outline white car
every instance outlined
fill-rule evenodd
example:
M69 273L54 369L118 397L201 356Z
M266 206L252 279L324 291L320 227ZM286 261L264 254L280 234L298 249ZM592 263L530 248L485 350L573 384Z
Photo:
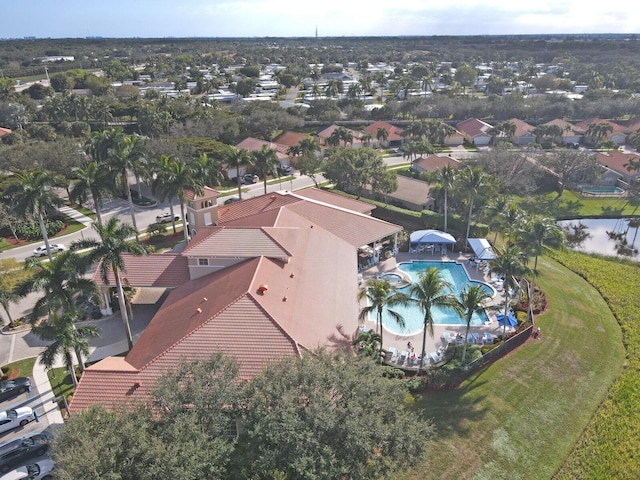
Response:
M46 255L47 255L47 250L45 245L41 245L35 249L33 253L35 257L40 257ZM62 244L50 244L50 250L52 254L53 254L66 250L66 247Z
M44 460L22 466L8 472L0 477L0 480L19 480L23 479L28 480L53 480L54 464L50 459L44 459Z
M20 408L11 409L0 412L0 433L4 433L20 426L24 426L33 420L34 416L32 408L28 407L18 407Z
M171 214L169 213L163 213L163 214L156 216L156 223L168 223L172 221L172 218ZM176 215L173 218L175 221L179 221L180 217Z

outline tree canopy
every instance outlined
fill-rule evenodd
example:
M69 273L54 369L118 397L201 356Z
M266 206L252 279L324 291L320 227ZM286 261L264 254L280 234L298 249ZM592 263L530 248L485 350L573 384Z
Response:
M409 394L404 381L385 377L384 370L369 359L319 351L299 359L286 359L269 367L249 382L239 382L237 362L217 354L204 361L182 364L162 379L153 393L151 408L136 404L112 412L98 405L72 416L53 442L53 453L58 460L57 479L181 479L204 478L258 479L277 478L316 479L362 479L387 478L397 468L403 468L421 460L427 442L434 432L431 422L408 410L405 400Z

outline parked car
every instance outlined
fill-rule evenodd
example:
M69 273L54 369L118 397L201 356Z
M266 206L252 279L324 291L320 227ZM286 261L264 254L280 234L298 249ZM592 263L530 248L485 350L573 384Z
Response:
M24 426L33 420L34 416L32 408L28 407L20 407L0 412L0 433L4 433L20 426Z
M224 205L226 205L240 201L240 198L236 197L230 197L224 201Z
M30 459L43 456L49 452L49 443L52 438L51 432L42 432L37 434L23 437L8 443L4 445L0 446L0 472L5 473L11 469L23 464Z
M36 257L40 257L48 254L47 253L46 245L42 245L33 250L33 255ZM66 250L66 247L62 244L50 244L50 250L52 254L53 254Z
M290 165L281 165L281 170L286 173L290 173L292 169Z
M156 222L159 223L167 223L172 222L172 217L170 213L163 213L163 214L156 216ZM174 215L173 220L178 221L180 220L180 216Z
M259 177L257 175L253 174L246 174L242 176L243 183L248 184L253 184L258 182L259 181Z
M11 380L0 382L0 402L13 398L21 394L31 390L31 386L30 379L26 377L19 377Z
M28 480L52 480L55 466L53 462L48 459L44 459L44 460L22 466L3 475L0 480L19 480L23 479Z

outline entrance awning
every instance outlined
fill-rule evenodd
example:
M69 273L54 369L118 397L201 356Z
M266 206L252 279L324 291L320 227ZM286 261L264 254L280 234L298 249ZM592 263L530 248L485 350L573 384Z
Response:
M489 242L486 238L469 238L468 242L478 260L484 260L486 261L495 259L496 255L491 246Z

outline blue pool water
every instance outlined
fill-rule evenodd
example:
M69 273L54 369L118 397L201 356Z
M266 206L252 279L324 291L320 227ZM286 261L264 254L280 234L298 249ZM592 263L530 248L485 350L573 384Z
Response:
M413 281L417 280L419 272L423 272L427 269L434 266L440 269L442 278L453 286L452 294L457 296L466 286L479 284L483 285L492 296L496 293L493 288L486 284L470 280L463 266L454 262L444 262L412 261L398 264L398 268L410 275ZM412 335L422 331L424 315L415 304L407 306L396 306L391 309L402 315L405 323L404 328L400 327L390 315L385 310L382 323L385 329L391 333L401 335ZM465 321L451 309L443 309L435 307L433 311L434 324L445 325L465 325ZM489 319L484 311L480 314L474 313L470 325L483 325ZM399 289L408 294L409 287Z
M586 187L582 187L581 190L584 193L595 195L620 195L624 193L624 190L618 187L614 186L588 186Z

